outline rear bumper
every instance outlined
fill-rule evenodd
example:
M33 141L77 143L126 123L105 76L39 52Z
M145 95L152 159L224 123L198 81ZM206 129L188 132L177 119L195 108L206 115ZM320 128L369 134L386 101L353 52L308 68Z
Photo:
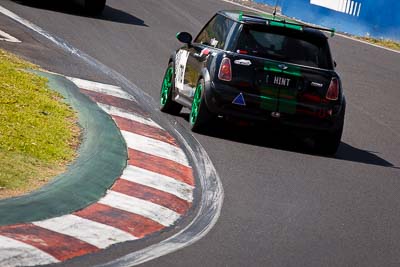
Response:
M300 112L301 110L295 105L289 109L293 111L289 113L281 110L277 104L278 100L272 100L265 106L265 99L262 99L259 95L243 92L234 87L221 83L208 82L206 85L205 98L208 109L213 113L227 117L234 117L240 119L266 123L271 123L280 125L313 130L328 130L328 131L337 129L342 123L343 118L340 115L342 107L338 105L330 107L333 114L322 118L318 115L318 110L314 110L315 114ZM242 106L233 103L233 100L241 93L243 94L246 105ZM271 116L275 112L279 112L280 116L279 118ZM326 106L320 106L322 107L326 109Z

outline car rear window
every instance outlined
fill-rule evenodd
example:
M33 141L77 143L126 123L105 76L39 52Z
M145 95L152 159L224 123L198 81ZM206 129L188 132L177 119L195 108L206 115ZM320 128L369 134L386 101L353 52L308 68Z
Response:
M240 50L244 53L255 56L302 65L327 69L332 69L332 63L327 41L320 38L313 40L308 36L303 34L303 32L285 31L268 27L251 27L245 24L237 42L237 50Z

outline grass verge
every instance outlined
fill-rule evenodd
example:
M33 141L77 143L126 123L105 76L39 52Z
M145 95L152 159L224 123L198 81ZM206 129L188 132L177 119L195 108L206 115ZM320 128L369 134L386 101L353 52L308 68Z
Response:
M0 198L4 198L24 194L41 186L55 176L65 170L65 165L74 158L79 141L80 130L77 124L77 118L75 112L62 101L62 96L48 87L46 79L26 71L26 69L36 69L37 66L22 60L7 52L0 50L0 162Z
M368 42L374 44L389 48L395 50L400 51L400 42L397 42L392 40L384 39L380 39L368 37L356 37L357 39Z

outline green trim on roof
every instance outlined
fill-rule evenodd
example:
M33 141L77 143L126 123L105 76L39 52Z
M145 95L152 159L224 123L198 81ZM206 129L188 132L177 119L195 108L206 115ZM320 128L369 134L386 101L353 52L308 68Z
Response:
M289 24L288 24L284 21L280 21L272 20L267 24L270 26L281 27L296 30L303 31L303 27L299 25Z
M336 29L334 28L332 28L331 37L334 37L336 32Z

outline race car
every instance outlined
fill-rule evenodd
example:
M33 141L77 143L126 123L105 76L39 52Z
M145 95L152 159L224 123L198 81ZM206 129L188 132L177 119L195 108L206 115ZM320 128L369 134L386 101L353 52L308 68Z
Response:
M333 35L335 30L305 25L273 16L269 16L251 12L235 11L219 11L206 24L194 40L188 32L179 32L176 39L185 44L173 53L170 57L161 88L160 97L160 110L172 114L178 114L183 106L190 109L189 123L192 131L200 132L208 126L210 121L217 117L231 117L241 119L288 126L307 133L313 140L318 151L324 154L335 154L340 144L344 123L346 103L340 78L335 71L335 63L332 58L325 31Z

